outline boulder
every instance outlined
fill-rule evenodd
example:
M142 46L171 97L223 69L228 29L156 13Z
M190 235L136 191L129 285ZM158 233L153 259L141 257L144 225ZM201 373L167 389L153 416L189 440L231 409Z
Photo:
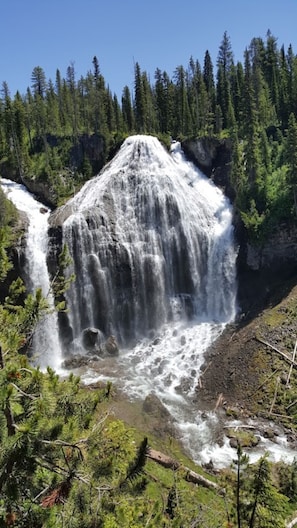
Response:
M234 189L231 184L230 177L232 143L229 138L223 139L219 139L214 137L206 136L205 137L192 139L188 139L182 142L182 147L188 159L189 159L206 175L212 179L217 186L221 188L228 197L233 201L235 197Z
M110 336L109 336L104 345L105 350L107 353L108 354L114 356L119 354L119 348L116 340L114 336L112 335Z
M79 355L75 355L68 358L63 361L62 366L63 368L70 369L79 368L85 366L89 363L90 359L86 356Z
M160 400L155 394L151 393L145 399L143 403L143 411L148 414L156 417L161 420L172 420L172 418L169 412Z
M82 333L82 343L85 349L92 349L96 347L100 344L101 338L101 333L99 329L91 327L84 329Z

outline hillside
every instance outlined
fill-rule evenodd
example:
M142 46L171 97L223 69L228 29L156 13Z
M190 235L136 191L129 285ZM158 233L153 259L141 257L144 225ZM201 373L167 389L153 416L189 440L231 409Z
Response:
M288 382L291 363L278 352L282 352L292 359L297 333L297 321L296 317L297 303L297 294L296 277L283 283L279 282L265 307L228 328L209 350L204 365L201 385L197 390L197 399L202 407L209 408L214 408L220 395L225 408L236 408L238 415L257 416L272 419L285 426L290 430L295 431L296 427L295 415L297 410L296 405L296 368L292 369Z

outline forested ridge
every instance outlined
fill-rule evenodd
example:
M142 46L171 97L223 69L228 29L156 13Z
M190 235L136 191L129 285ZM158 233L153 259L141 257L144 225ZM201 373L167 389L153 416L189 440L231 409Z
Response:
M76 78L74 63L68 66L65 78L58 69L55 80L48 80L42 66L37 66L32 70L31 85L24 94L11 95L7 83L3 81L0 104L0 173L4 176L24 177L45 182L52 190L53 200L57 205L63 202L108 161L125 137L134 133L155 134L168 146L171 138L178 139L207 136L230 139L232 146L232 182L236 195L236 203L249 234L254 241L260 241L280 221L294 221L296 213L297 124L297 58L291 45L287 49L278 46L277 38L268 31L265 39L254 37L243 53L243 61L235 64L230 37L224 32L215 63L207 50L201 62L191 57L187 66L177 65L172 77L157 67L153 81L137 62L134 67L134 93L125 85L120 100L112 93L101 72L97 56L92 59L92 67L84 77Z
M106 528L174 527L195 528L285 528L297 507L297 464L271 464L265 455L257 464L250 464L242 449L243 437L238 437L237 456L232 468L206 477L218 486L206 488L189 481L188 468L203 473L182 452L173 438L148 437L114 417L111 410L116 391L112 384L84 387L78 377L71 375L63 380L49 368L45 373L33 367L24 353L34 333L36 322L50 309L40 290L28 295L21 280L10 280L11 263L9 250L20 236L17 212L0 192L0 404L0 527L13 526L19 528L67 527ZM11 94L7 83L3 82L0 103L0 175L23 181L32 180L40 182L52 189L53 203L58 205L66 200L110 159L126 136L136 133L157 135L169 148L170 140L211 136L221 139L229 138L232 146L231 182L235 191L235 202L250 238L259 244L271 229L281 222L296 222L297 148L297 57L291 48L278 47L277 38L268 32L266 38L254 38L244 52L244 61L235 64L230 38L224 33L215 65L207 50L203 62L190 58L188 66L177 66L172 78L157 68L153 82L136 62L134 73L134 93L124 86L121 101L111 92L100 70L98 59L94 56L91 71L77 80L73 63L68 67L65 79L58 70L55 81L48 80L41 66L34 67L31 86L25 94ZM167 469L156 465L148 453L155 447L178 459ZM67 252L62 251L58 273L52 285L58 296L68 285L63 273L67 260ZM295 383L289 396L295 401ZM61 302L55 309L64 310Z

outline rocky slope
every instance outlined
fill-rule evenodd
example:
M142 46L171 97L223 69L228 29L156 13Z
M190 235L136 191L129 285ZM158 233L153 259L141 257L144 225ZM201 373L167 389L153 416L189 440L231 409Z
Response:
M284 426L290 431L296 431L295 420L297 409L296 391L297 375L296 365L290 368L297 336L297 282L296 277L283 283L275 284L275 288L269 298L265 308L229 327L213 345L206 355L205 364L202 370L201 382L197 388L196 397L200 407L207 409L214 409L219 401L228 413L228 409L233 409L234 414L271 419Z

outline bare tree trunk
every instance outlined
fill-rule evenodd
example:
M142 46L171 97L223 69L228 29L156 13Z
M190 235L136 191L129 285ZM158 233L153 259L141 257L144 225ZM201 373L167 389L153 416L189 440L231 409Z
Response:
M15 424L13 415L10 404L9 398L7 396L5 403L4 414L6 421L8 436L12 436L15 435ZM4 359L1 345L0 348L0 368L3 369L4 367Z
M174 470L181 469L185 470L185 480L201 485L205 487L213 489L217 491L222 494L225 494L225 491L217 484L197 473L184 466L177 461L166 455L160 452L150 448L147 455L148 458L156 462L166 468Z

